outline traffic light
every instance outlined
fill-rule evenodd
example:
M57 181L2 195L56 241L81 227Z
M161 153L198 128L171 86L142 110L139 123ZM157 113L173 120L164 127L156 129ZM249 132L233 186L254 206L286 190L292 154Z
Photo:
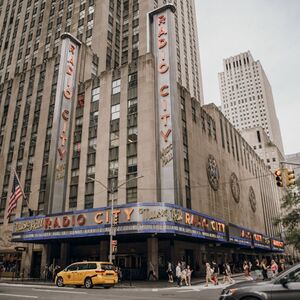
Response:
M118 214L114 214L113 219L113 224L116 225L119 223L119 215Z
M282 171L279 169L278 168L275 172L276 183L278 185L276 186L283 187L282 175Z
M287 177L286 186L296 185L295 184L295 177L294 170L287 170Z

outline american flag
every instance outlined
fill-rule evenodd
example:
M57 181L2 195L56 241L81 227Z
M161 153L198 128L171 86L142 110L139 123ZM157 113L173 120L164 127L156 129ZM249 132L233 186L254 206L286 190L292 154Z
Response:
M11 195L10 195L8 207L7 212L7 218L9 218L13 210L16 208L18 199L22 196L22 191L18 180L15 174L14 176L13 185Z

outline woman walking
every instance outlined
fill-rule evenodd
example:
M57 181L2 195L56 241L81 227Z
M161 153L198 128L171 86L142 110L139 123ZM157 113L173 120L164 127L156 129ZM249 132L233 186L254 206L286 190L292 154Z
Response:
M276 260L272 260L271 262L271 266L272 276L273 278L277 276L278 272L278 266L276 262L274 261Z
M213 271L209 263L206 263L206 283L205 287L207 287L209 282L213 282L211 283L215 284L215 281L212 280L213 272Z
M191 286L191 275L193 271L192 269L191 271L189 264L187 267L187 285Z
M228 263L224 263L223 265L224 271L224 276L222 284L223 283L224 284L227 280L230 284L234 282L232 278L231 277L231 272L230 265Z
M252 276L251 278L250 267L247 261L244 261L243 265L244 275L247 280L253 280Z

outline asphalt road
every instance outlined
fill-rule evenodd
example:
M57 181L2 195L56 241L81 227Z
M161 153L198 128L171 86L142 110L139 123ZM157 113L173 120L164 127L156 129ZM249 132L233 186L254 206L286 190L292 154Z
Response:
M223 285L206 287L202 284L196 285L189 287L178 287L156 288L116 288L106 289L99 287L94 287L93 289L77 288L69 287L59 288L54 286L18 284L0 283L0 300L5 299L5 300L14 299L39 299L72 300L106 299L111 300L142 300L165 299L190 299L213 300L217 300L222 288L225 287Z

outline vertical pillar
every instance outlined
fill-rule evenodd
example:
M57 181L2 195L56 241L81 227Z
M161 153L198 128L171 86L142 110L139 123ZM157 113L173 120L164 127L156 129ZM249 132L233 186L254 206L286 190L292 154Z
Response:
M31 268L33 244L28 244L27 250L23 252L22 256L21 267L20 272L22 273L21 276L23 278L29 278L31 275Z
M68 243L61 243L60 254L60 265L62 269L68 265L69 264L70 254L70 244Z
M147 277L148 275L152 264L157 277L158 277L158 239L156 238L148 238L147 241L147 263L148 267L147 272Z
M44 269L45 271L45 267L47 264L49 268L49 247L46 243L46 245L41 245L42 250L41 265L40 274L42 274L42 279L47 279L47 274L45 274Z
M101 240L100 243L99 248L100 246L99 257L100 261L108 261L109 259L109 241L103 240Z
M170 262L172 262L175 266L177 262L176 263L175 250L174 240L170 240Z

